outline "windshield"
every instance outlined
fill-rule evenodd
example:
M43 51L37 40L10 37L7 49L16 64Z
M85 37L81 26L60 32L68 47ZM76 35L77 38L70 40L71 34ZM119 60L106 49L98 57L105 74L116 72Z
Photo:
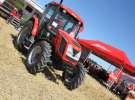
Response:
M42 23L44 19L44 21L50 21L52 20L51 26L55 29L61 29L68 33L69 34L73 37L77 36L77 32L78 33L80 28L79 21L77 20L67 12L65 12L67 11L61 8L60 9L56 14L56 12L57 6L50 5L52 6L49 6L44 15L41 21Z
M52 26L55 22L56 26L54 27L56 27L63 30L68 33L72 35L71 36L75 37L77 34L79 30L79 25L77 20L64 10L62 9L60 9L60 10L55 17L54 22L53 21Z

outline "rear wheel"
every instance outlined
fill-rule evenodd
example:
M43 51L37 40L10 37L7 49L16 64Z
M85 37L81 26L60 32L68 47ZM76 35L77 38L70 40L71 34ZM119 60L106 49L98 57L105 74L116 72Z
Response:
M27 40L28 40L31 35L31 33L33 26L33 22L31 21L29 21L21 30L17 37L16 41L16 45L19 50L22 51L24 50L24 44L26 41Z
M27 58L27 65L28 71L32 74L36 74L38 72L42 72L46 66L50 63L51 63L51 47L49 43L45 41L41 41L35 45L31 50Z
M64 85L69 89L72 90L76 88L78 88L78 86L82 84L84 80L86 71L85 70L84 66L82 65L84 64L78 63L77 68L72 70L66 70L63 72L63 76L62 76L64 81Z

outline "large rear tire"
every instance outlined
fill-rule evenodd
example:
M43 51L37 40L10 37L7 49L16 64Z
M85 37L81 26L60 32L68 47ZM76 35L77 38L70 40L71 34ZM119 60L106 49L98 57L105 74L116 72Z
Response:
M84 64L78 63L77 68L73 70L72 71L72 72L68 70L66 70L64 71L62 76L64 81L64 85L69 89L72 90L78 88L83 82L85 77L85 73L86 73L84 66L82 65Z
M31 33L33 26L33 22L31 21L29 21L26 25L25 24L19 33L16 40L16 45L19 51L24 51L25 47L24 49L24 44L26 41L27 40L28 40L31 35Z
M28 71L32 74L36 74L38 72L42 72L47 65L51 63L51 51L52 53L51 47L49 43L45 41L41 41L39 42L34 46L33 47L30 52L27 58L27 65Z

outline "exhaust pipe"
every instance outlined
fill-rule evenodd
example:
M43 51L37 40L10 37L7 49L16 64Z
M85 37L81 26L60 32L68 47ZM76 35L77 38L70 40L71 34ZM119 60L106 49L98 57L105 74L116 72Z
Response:
M63 2L63 0L61 0L60 2L60 6Z

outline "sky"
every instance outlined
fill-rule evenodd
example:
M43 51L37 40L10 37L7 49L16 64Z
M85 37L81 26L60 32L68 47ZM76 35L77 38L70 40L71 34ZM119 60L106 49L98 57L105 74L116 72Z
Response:
M106 43L111 45L122 50L126 53L133 64L135 64L135 0L64 0L63 4L67 6L73 10L79 15L80 15L84 22L84 30L80 35L79 37L85 39L90 39L99 40ZM43 6L46 3L53 0L36 0L39 4ZM54 1L58 1L60 0L56 0Z

